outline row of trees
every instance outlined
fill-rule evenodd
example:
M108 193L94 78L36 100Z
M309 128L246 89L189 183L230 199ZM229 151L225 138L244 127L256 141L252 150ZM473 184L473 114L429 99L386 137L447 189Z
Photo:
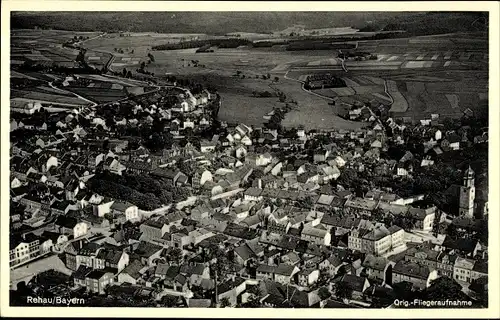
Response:
M220 48L236 48L240 46L248 45L252 44L250 40L238 38L227 38L225 39L217 39L199 40L187 41L176 43L171 43L154 46L151 48L154 50L168 50L189 49L202 47L206 47L208 45L212 46L216 46Z

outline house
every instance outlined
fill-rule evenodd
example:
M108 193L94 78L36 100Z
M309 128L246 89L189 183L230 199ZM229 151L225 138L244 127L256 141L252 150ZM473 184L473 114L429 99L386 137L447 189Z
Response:
M216 148L217 143L213 141L202 140L200 143L200 151L203 153L214 152Z
M93 268L85 266L86 265L81 265L72 275L75 287L76 286L85 288L86 286L86 278L89 273L93 271Z
M404 244L404 230L396 226L392 226L388 229L383 225L378 225L367 229L362 227L352 230L348 239L348 245L349 249L356 250L367 253L371 253L378 256Z
M86 275L85 280L85 286L87 291L94 293L101 294L105 294L105 290L106 286L114 284L114 273L108 272L101 270L94 270Z
M12 98L10 101L10 106L11 112L15 112L29 114L31 115L38 111L42 108L42 106L40 102L28 101L23 100L25 99L19 98Z
M437 270L432 270L427 266L423 266L419 264L410 261L400 260L394 266L392 272L392 279L393 283L397 283L406 281L412 283L414 287L421 290L429 287L432 281L438 278Z
M249 246L246 244L234 248L234 252L235 262L242 265L246 265L249 260L253 258L256 258L256 256Z
M453 134L448 135L446 139L449 143L448 147L452 150L459 150L460 148L461 137L457 134L455 133L451 133Z
M65 200L63 201L58 201L54 202L51 206L51 212L56 215L64 215L68 213L70 209L78 209L70 202Z
M60 250L68 241L68 237L65 235L55 232L53 232L45 230L40 236L40 253L42 254L53 251L60 251Z
M296 266L292 266L287 264L281 263L273 270L274 280L279 283L284 284L289 284L295 274L299 272L301 270Z
M314 284L318 281L319 275L319 270L314 268L308 268L302 270L297 273L297 282L299 286L304 287L308 287Z
M142 234L144 239L154 240L155 239L161 239L165 233L169 231L169 226L160 221L151 219L144 221L140 226L140 230Z
M203 279L210 279L210 272L209 267L202 263L191 262L182 264L178 272L188 278L190 284L195 285L200 285Z
M35 258L40 255L40 238L31 233L28 233L21 237L17 237L11 236L9 243L9 264L11 268L19 265Z
M433 231L434 223L437 207L433 206L426 208L419 208L411 206L410 207L407 214L415 220L415 229L421 230L427 232Z
M382 257L378 257L371 254L367 254L362 264L362 268L363 267L369 279L373 279L375 280L382 281L382 283L386 283L387 281L391 281L392 275L392 266L394 263L389 262L386 258Z
M198 188L204 185L206 182L213 181L213 177L212 173L208 170L204 169L197 169L193 175L192 180L192 185L194 188Z
M154 266L153 260L160 258L163 248L162 246L157 245L144 241L140 241L137 247L131 255L131 257L140 259L141 263L148 266Z
M323 261L319 264L319 268L326 271L329 275L334 276L336 275L341 267L345 265L345 264L342 260L342 256L334 253L329 257Z
M440 252L433 249L429 243L424 243L412 247L408 249L405 253L404 259L411 262L416 263L423 266L426 266L433 270L435 269L438 270L438 264Z
M67 235L71 235L76 239L84 236L88 234L88 225L83 222L79 222L76 218L65 216L59 216L55 222L55 226L56 230L62 234Z
M121 249L114 249L103 247L105 248L100 248L95 258L103 261L104 268L116 270L117 273L121 272L129 263L129 254Z
M471 278L474 280L472 281L477 280L488 276L488 262L484 260L476 260L473 269L471 273Z
M331 239L331 235L329 231L328 230L324 230L312 227L307 227L302 230L301 237L302 239L315 243L319 245L330 245Z
M363 294L368 287L370 286L370 282L366 278L355 275L349 274L345 274L340 280L352 293L352 299L357 300L362 300L363 296Z
M66 266L68 269L76 271L78 269L77 264L77 257L80 251L88 242L87 238L82 238L82 239L75 241L70 242L69 244L65 246L64 250L65 258L65 262Z
M344 209L345 213L349 214L353 214L366 215L370 216L372 211L376 209L378 206L378 202L379 201L360 198L356 198L352 199L348 199L345 203L344 205Z
M313 156L313 159L314 163L325 162L330 154L330 151L326 150L322 150L320 151L316 151Z
M454 265L453 273L453 277L455 280L470 283L473 281L472 274L474 268L475 262L474 260L466 258L457 257L457 258Z
M99 217L104 217L105 215L106 214L111 212L111 208L115 201L111 199L107 198L102 198L95 195L92 195L90 199L89 198L89 203L93 204L96 203L93 207L94 214L98 216Z
M263 199L263 196L261 195L263 190L260 188L251 187L244 191L244 199L250 201L259 201Z
M482 248L479 241L467 238L459 238L455 239L447 235L440 246L444 248L458 254L462 254L467 257L471 257L471 258L475 257Z
M155 275L160 277L164 280L164 284L165 288L179 292L183 292L184 293L188 291L189 285L189 279L185 275L180 273L180 266L170 266L166 265L166 271L159 274L155 270Z
M125 166L116 159L110 157L105 160L104 161L103 168L106 170L118 175L122 175L123 172L127 169L126 166Z
M216 290L217 294L216 300L219 304L222 299L227 299L230 306L236 306L238 298L246 289L246 280L242 278L238 277L230 280L231 281L226 281L218 285Z
M235 150L235 154L236 158L240 159L245 157L246 156L248 152L244 145L239 145Z
M142 270L146 268L139 260L134 259L119 273L117 277L118 283L129 283L133 285L137 285L140 280L142 276L141 271Z
M263 264L262 264L258 266L256 270L256 278L260 280L267 279L275 281L274 280L274 272L276 267L271 265Z
M138 211L138 207L132 204L124 202L119 201L115 201L111 206L110 209L111 213L116 216L123 216L125 221L136 222L140 220L139 212Z
M255 162L256 166L266 166L270 164L272 162L273 158L271 154L269 153L263 153L265 154L260 154L256 157Z
M449 254L445 252L441 252L438 254L437 261L437 267L436 267L439 276L446 276L450 278L453 278L454 266L455 261L458 256L455 254Z

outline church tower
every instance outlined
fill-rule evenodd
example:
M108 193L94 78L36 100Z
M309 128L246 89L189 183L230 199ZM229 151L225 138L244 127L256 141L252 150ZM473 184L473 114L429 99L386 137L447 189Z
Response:
M475 187L474 184L474 172L469 166L464 175L463 180L462 186L460 187L459 204L459 215L473 218L474 214Z

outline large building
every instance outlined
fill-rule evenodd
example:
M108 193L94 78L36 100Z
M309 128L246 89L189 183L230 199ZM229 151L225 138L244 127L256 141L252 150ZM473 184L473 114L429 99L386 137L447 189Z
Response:
M459 215L462 216L473 217L474 215L475 188L474 183L474 172L469 166L464 175L463 179L463 183L460 188L459 201Z
M404 244L404 230L396 226L391 226L389 229L382 225L378 225L370 229L365 229L361 228L353 230L349 236L348 241L348 249L357 250L366 253L370 253L377 256L382 255L392 250L392 249Z

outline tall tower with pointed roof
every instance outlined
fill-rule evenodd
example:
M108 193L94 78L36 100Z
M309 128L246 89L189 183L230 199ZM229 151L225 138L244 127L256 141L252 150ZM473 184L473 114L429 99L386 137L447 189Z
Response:
M469 165L469 167L464 174L462 186L460 187L459 202L459 215L462 216L473 217L474 215L475 188L474 183L474 172Z

